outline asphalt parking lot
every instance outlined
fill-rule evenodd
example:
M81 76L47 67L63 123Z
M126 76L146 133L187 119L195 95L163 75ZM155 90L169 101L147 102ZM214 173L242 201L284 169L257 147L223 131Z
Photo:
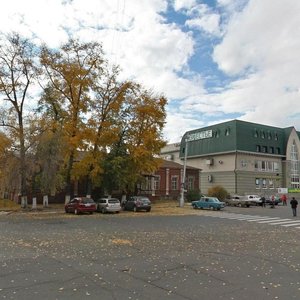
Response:
M1 236L0 245L0 299L213 299L300 299L300 282L299 278L300 264L300 229L288 228L221 218L212 218L206 215L220 212L194 210L188 207L175 209L164 214L161 208L149 213L123 212L119 214L72 215L57 211L18 213L0 215ZM277 216L281 218L290 217L290 207L265 208L254 207L250 208L225 208L224 213L259 215L263 209L264 215Z

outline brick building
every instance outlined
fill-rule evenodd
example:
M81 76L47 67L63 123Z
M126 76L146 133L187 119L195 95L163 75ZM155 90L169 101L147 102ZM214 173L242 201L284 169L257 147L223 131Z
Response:
M164 160L162 166L152 175L146 175L145 177L146 179L144 184L140 188L140 193L148 196L151 200L166 199L179 199L183 177L183 164L177 163L173 161ZM185 189L188 191L195 190L199 191L199 177L200 169L194 167L186 166L186 172Z

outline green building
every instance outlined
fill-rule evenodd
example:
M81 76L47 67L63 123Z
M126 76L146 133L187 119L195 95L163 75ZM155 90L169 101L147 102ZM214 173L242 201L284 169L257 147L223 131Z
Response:
M189 166L195 167L201 170L200 175L200 188L202 193L206 193L209 188L216 185L221 185L232 194L253 194L268 195L288 192L298 192L299 187L299 165L300 133L296 131L294 127L282 128L253 123L237 120L230 121L186 132L181 141L179 149L179 158Z

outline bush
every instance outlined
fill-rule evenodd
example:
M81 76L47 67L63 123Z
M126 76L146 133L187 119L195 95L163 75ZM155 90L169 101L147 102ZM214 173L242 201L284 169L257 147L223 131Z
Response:
M226 189L221 186L215 186L211 187L208 191L208 196L212 197L216 197L220 200L225 200L228 195L228 193Z
M200 190L189 190L188 192L187 190L186 198L188 202L193 202L191 201L199 200L202 195L201 194Z

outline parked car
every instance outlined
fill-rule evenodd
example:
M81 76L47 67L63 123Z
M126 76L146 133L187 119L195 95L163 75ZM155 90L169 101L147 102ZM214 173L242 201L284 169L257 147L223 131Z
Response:
M103 213L112 212L119 213L121 209L120 201L116 198L100 198L95 201L97 206L97 211Z
M225 207L225 203L220 201L219 200L218 198L214 197L202 197L198 200L194 201L192 201L192 207L195 209L199 208L202 209L206 208L208 209L219 210Z
M272 201L272 196L268 197L265 197L265 203L271 205L273 204ZM281 199L277 196L274 197L274 205L279 205L277 204L281 203Z
M68 213L80 214L81 213L89 213L91 214L96 211L96 204L92 198L82 197L76 197L72 199L67 203L65 205L65 212Z
M252 201L250 202L254 205L262 205L262 201L260 196L256 195L252 194L254 195L246 195L244 196L245 198L246 199L250 201Z
M151 210L151 202L148 197L140 196L132 196L126 201L122 204L124 210L132 210L135 212L143 210L150 212Z
M226 205L229 205L243 207L250 207L252 203L249 199L243 196L234 195L236 196L232 196L230 199L226 199L225 201Z

